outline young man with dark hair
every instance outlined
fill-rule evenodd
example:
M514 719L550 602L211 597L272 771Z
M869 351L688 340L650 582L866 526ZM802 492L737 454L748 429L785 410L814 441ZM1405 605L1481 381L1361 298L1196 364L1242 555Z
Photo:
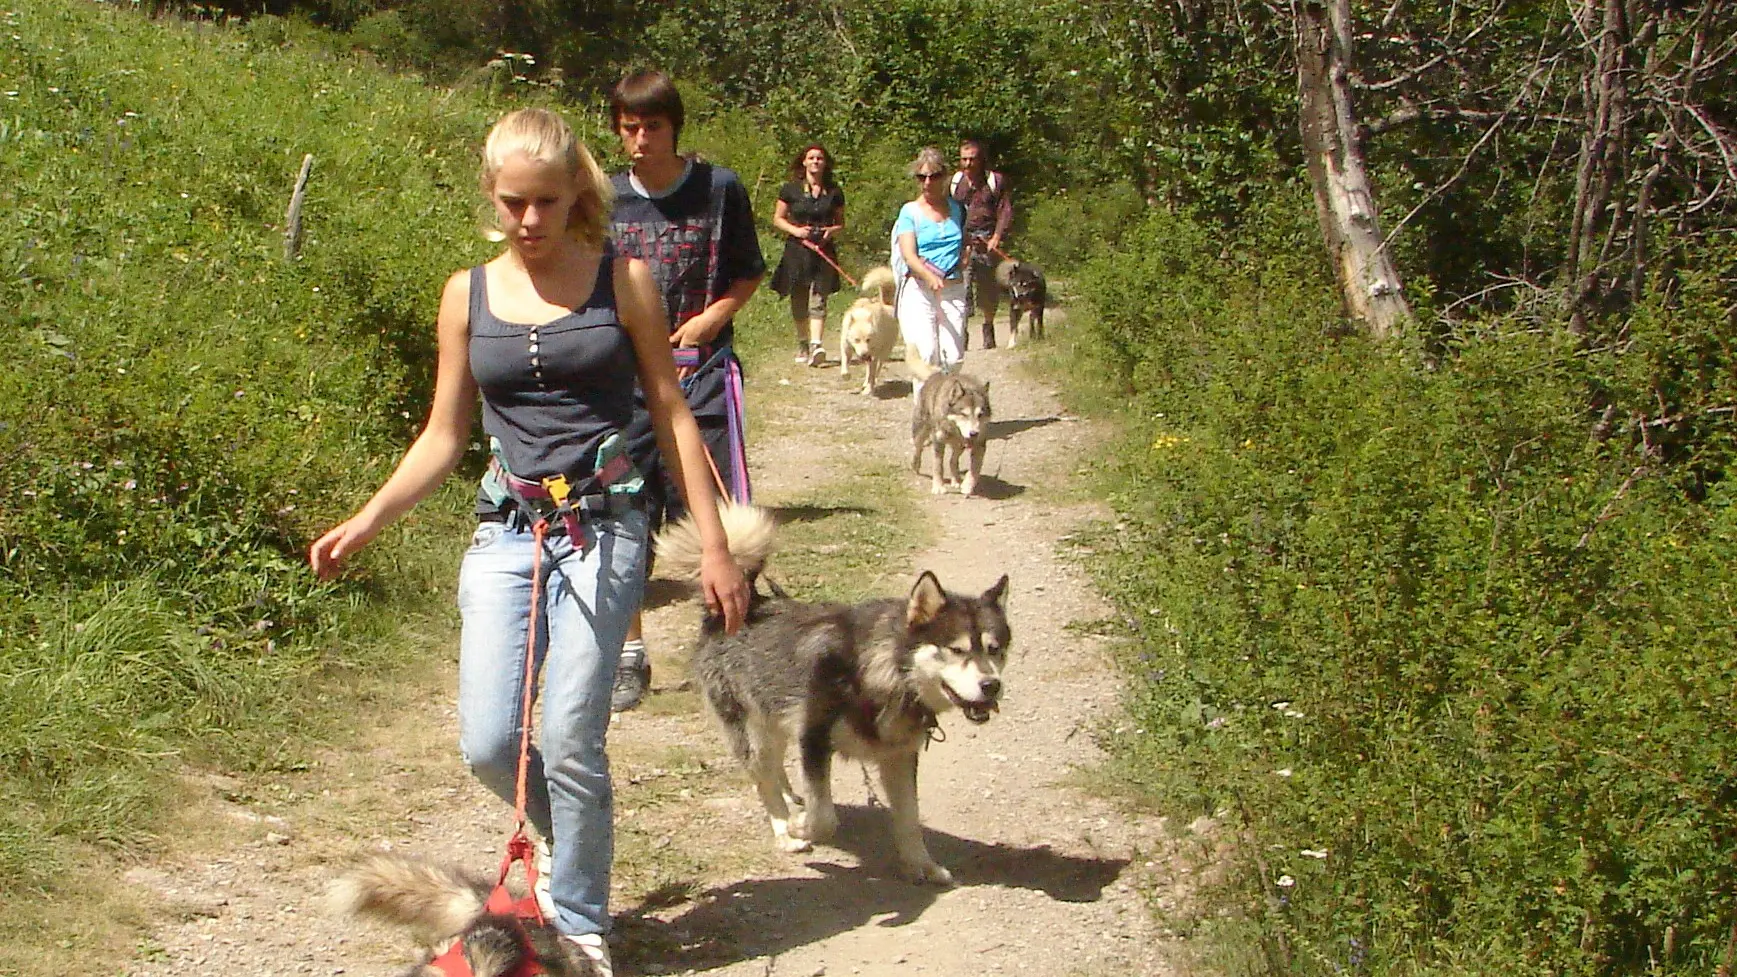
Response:
M666 73L645 70L623 78L611 94L611 119L631 168L614 176L613 234L620 253L646 262L658 287L671 329L670 337L688 403L727 491L736 501L749 502L750 488L745 456L741 366L732 349L733 315L748 301L766 271L748 195L736 174L725 168L677 154L676 145L685 118L680 93ZM640 410L630 431L633 455L653 488L654 521L679 518L684 510L680 496L661 469L647 414ZM636 614L618 666L611 706L615 712L635 708L650 685L650 664L644 648L640 619Z
M964 228L968 255L967 286L983 316L982 337L985 349L995 349L994 317L1000 294L994 274L996 265L1003 258L998 252L1012 221L1011 197L1004 174L987 168L986 153L976 139L965 139L959 147L959 168L950 181L951 196L965 208L966 216Z

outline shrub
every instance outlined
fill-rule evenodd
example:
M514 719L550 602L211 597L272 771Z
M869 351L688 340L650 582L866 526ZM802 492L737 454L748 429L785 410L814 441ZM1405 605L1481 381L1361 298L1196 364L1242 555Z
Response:
M1130 184L1116 183L1070 191L1065 189L1044 196L1022 199L1017 214L1022 217L1016 250L1019 256L1052 271L1071 269L1093 253L1116 250L1127 232L1144 218L1147 206L1137 189Z
M1724 954L1737 898L1731 756L1737 755L1732 558L1737 555L1737 515L1729 482L1708 480L1698 502L1681 490L1681 469L1640 436L1593 440L1589 391L1601 391L1620 419L1648 410L1664 379L1728 367L1730 324L1716 300L1648 310L1636 319L1633 347L1589 356L1565 331L1498 319L1465 327L1450 339L1454 355L1431 371L1406 352L1341 337L1331 285L1290 246L1308 211L1299 200L1253 222L1248 237L1220 247L1189 219L1157 214L1082 274L1104 356L1132 381L1142 422L1116 462L1118 531L1102 539L1098 578L1134 623L1130 730L1108 738L1122 770L1161 802L1191 813L1223 811L1242 825L1244 907L1264 918L1272 966L1295 973L1709 974ZM1706 380L1677 402L1700 404L1695 458L1730 444L1729 414L1707 411L1727 380Z

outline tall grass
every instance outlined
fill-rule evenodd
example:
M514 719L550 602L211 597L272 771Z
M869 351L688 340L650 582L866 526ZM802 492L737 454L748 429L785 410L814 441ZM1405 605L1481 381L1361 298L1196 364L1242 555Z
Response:
M552 95L499 76L443 91L336 54L297 25L267 17L241 27L148 19L98 3L19 0L0 13L0 265L0 328L15 365L0 377L0 630L0 911L27 920L70 883L64 870L92 851L148 847L187 765L259 770L296 767L345 710L348 677L424 663L445 652L422 637L451 628L450 594L475 464L369 548L344 583L317 585L302 560L309 539L353 509L387 475L425 416L434 360L433 315L444 276L493 253L481 236L475 155L486 128L504 109ZM684 142L743 174L765 225L787 158L774 139L736 113L700 108ZM769 294L753 302L738 325L750 370L786 349L787 311ZM284 259L281 222L296 170L314 154L300 258ZM597 105L563 109L611 169L621 164ZM864 240L882 239L893 215L860 211Z
M386 662L391 628L360 613L365 602L385 600L388 620L420 612L430 586L443 586L451 555L413 533L391 532L367 557L355 583L318 587L300 559L311 533L342 514L383 477L420 421L430 378L433 312L443 274L487 253L476 229L474 147L499 107L488 97L443 95L346 60L299 55L234 29L150 21L93 4L22 0L6 11L0 38L0 198L1 325L15 366L0 376L0 773L9 802L0 813L0 890L51 888L70 841L127 847L148 839L172 772L186 761L265 766L314 719L312 685L337 670ZM316 155L300 260L283 259L279 222L303 153ZM454 491L422 518L439 524L463 507Z

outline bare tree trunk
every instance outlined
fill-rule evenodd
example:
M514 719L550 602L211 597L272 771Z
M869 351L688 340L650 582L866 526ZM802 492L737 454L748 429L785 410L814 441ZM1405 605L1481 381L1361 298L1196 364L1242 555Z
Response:
M1589 313L1602 292L1600 278L1605 256L1600 243L1605 231L1615 232L1619 221L1615 215L1605 218L1616 186L1622 156L1626 149L1627 86L1625 57L1626 21L1622 0L1585 0L1580 15L1581 28L1591 37L1592 61L1582 80L1586 117L1577 169L1575 208L1571 223L1567 261L1569 328L1578 335L1586 331Z
M1364 322L1371 335L1384 338L1397 335L1411 316L1398 271L1384 245L1375 201L1365 167L1361 128L1351 97L1352 54L1349 0L1304 0L1298 7L1296 42L1301 106L1300 129L1323 234L1350 315Z

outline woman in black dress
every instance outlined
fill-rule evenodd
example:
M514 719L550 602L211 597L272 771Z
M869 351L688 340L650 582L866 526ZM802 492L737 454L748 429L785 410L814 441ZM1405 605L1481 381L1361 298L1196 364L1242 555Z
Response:
M824 363L823 341L827 296L839 289L839 276L833 265L837 260L837 236L844 227L844 195L833 180L831 156L818 142L803 149L790 165L790 180L781 187L773 218L774 227L787 236L783 255L770 285L780 295L788 296L796 334L797 349L795 361L818 367Z

